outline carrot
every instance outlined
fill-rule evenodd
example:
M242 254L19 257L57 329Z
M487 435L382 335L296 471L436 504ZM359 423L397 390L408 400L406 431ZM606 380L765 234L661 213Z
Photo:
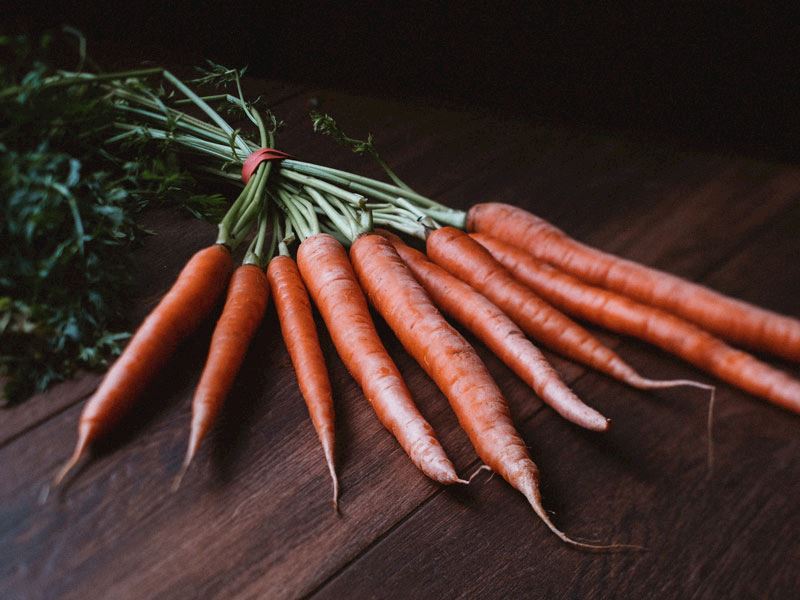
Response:
M232 268L230 251L223 245L215 244L196 253L186 264L171 288L140 326L123 352L109 370L97 390L87 402L80 416L78 440L73 454L55 478L54 485L58 485L86 452L90 444L110 432L132 408L167 360L173 355L181 341L194 331L211 312L224 289Z
M708 288L656 269L614 256L576 241L548 222L522 209L501 203L487 203L473 206L467 215L468 230L487 234L524 249L533 255L590 284L606 288L675 314L729 341L794 361L800 361L800 320L779 314L721 294Z
M800 413L800 382L746 353L732 347L691 323L664 311L635 301L614 292L588 285L534 258L524 250L483 234L471 234L472 238L479 242L515 277L549 302L571 314L616 332L636 337L659 347L739 388L766 399L786 409Z
M525 336L518 326L487 298L459 279L426 258L424 254L407 245L398 237L387 231L375 231L388 239L407 266L437 306L473 333L497 356L537 393L539 397L566 419L578 425L594 431L608 430L609 420L592 408L583 403L563 382L544 356Z
M314 234L304 240L298 249L297 262L302 277L327 326L338 353L347 368L359 384L382 424L391 432L414 463L422 472L435 481L445 484L461 482L429 424L419 412L401 375L382 343L373 324L362 290L359 286L346 252L340 243L329 234Z
M175 485L179 483L205 437L216 420L241 366L250 343L263 318L269 298L269 287L264 271L259 265L245 264L235 270L231 279L224 308L213 333L206 362L192 401L192 417L189 443L181 471Z
M427 239L427 253L432 260L482 293L502 310L530 336L566 356L639 389L651 389L687 385L709 389L707 385L685 380L667 381L658 381L647 379L641 376L619 356L582 327L540 298L526 286L518 281L492 257L490 253L465 233L452 227L444 227L430 233Z
M553 532L566 542L578 546L590 546L574 541L556 528L543 508L539 487L539 473L514 425L505 399L483 363L468 342L444 319L388 240L378 234L360 236L352 245L350 255L359 280L373 304L395 333L404 347L418 362L443 392L481 460L525 496L537 514Z
M321 444L333 484L333 504L336 511L338 504L338 481L334 465L335 449L334 406L331 386L324 358L317 333L309 297L296 264L289 256L277 256L270 261L267 272L284 340L296 374L296 378Z

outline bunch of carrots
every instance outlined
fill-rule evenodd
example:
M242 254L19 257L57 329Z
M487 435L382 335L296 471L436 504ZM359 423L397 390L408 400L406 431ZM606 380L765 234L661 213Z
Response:
M159 75L174 91L159 95L98 79L117 100L121 116L110 144L132 139L168 141L183 148L196 171L243 186L220 225L217 243L194 254L163 299L142 324L83 410L75 452L56 478L59 482L96 442L135 410L149 382L227 293L194 397L188 447L179 482L220 412L272 295L288 351L332 478L334 507L339 499L335 466L334 401L312 311L315 304L339 355L378 417L421 472L440 484L464 484L416 403L376 330L368 305L380 314L403 345L445 395L482 463L520 491L550 530L567 543L586 548L616 548L621 546L595 546L572 540L554 525L541 503L538 469L513 423L506 400L473 347L448 321L448 317L470 331L566 420L593 431L607 431L610 421L571 391L538 348L538 344L633 387L645 390L689 384L713 392L713 385L686 380L664 381L644 377L573 318L649 342L730 384L800 414L800 382L729 343L800 361L800 321L716 293L699 285L583 245L549 223L522 209L498 203L476 204L467 213L448 208L411 190L379 157L370 143L347 138L327 115L314 115L315 128L358 150L372 153L391 180L382 181L298 160L274 148L275 133L253 104L244 101L236 72L231 75L240 93L203 97L165 70ZM209 103L214 97L240 110L259 132L258 145L231 127ZM411 247L389 229L425 240L425 254ZM234 269L233 252L246 240L250 241L242 265ZM200 116L179 108L188 101Z

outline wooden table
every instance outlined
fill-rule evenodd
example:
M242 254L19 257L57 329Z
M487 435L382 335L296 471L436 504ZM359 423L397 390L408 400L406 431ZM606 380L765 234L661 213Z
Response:
M786 597L800 588L800 418L721 384L716 425L716 468L710 476L706 469L706 395L691 389L641 393L553 356L554 364L582 397L614 420L614 429L606 435L586 433L560 419L480 344L474 343L510 401L515 420L543 474L543 497L558 526L579 539L644 544L643 553L589 554L565 546L543 526L519 494L497 477L480 476L468 487L446 489L425 480L379 423L321 331L337 401L338 462L342 485L340 516L331 511L329 477L271 309L243 367L223 419L177 492L169 492L187 443L190 398L204 358L211 324L195 335L158 381L140 413L61 491L42 501L51 476L73 448L79 411L100 377L91 374L59 386L2 415L0 422L0 598L424 597L632 597L705 598ZM250 92L264 94L287 124L279 147L307 159L378 175L373 165L312 134L305 114L311 103L335 115L349 132L374 132L384 156L416 189L458 208L489 199L517 203L551 220L579 239L786 313L800 315L800 171L795 167L711 154L463 112L412 106L287 85L250 81ZM167 212L150 212L144 220L156 233L136 252L139 292L131 314L137 323L168 286L189 255L214 239L212 226ZM378 319L378 328L416 398L462 475L480 464L442 395ZM645 375L709 379L675 359L635 341L603 334L603 338Z

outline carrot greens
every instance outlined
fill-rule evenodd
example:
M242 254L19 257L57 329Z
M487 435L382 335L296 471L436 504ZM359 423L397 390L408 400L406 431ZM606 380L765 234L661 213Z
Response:
M89 83L86 74L65 75L53 59L60 37L49 34L38 40L20 37L0 38L1 49L14 58L0 65L0 204L0 362L0 382L6 402L15 403L74 373L77 369L106 367L129 337L126 307L133 288L130 248L148 233L137 224L137 215L148 206L176 206L194 215L216 220L227 202L222 195L198 193L196 178L183 167L172 149L164 147L145 153L130 147L109 147L104 143L119 112L98 82L117 81L120 88L135 87L132 77L156 73L159 69L97 74Z

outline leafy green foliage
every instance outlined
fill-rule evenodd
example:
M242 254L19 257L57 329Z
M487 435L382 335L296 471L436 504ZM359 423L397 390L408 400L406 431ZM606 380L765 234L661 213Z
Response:
M369 133L366 140L361 140L347 136L341 129L336 122L334 118L327 114L312 111L310 114L314 131L329 136L334 139L337 143L350 149L357 154L366 154L377 158L378 154L374 146L374 140L373 135Z
M80 161L67 154L51 150L46 143L36 149L22 153L4 150L0 159L0 199L0 242L4 249L0 262L0 336L2 343L0 366L8 380L5 391L8 401L16 401L71 373L77 367L99 367L120 350L120 343L128 336L124 332L124 299L130 288L129 243L138 239L140 232L124 205L132 199L127 189L113 183L106 172L82 174Z
M196 67L199 76L190 82L197 85L208 85L223 88L232 83L238 82L244 75L247 69L246 67L238 69L230 68L214 62L210 60L206 60L207 67Z
M311 111L310 116L314 131L333 138L337 143L360 155L367 155L373 158L393 183L399 187L411 191L412 190L390 167L380 156L375 146L373 134L368 133L366 141L350 137L339 127L334 118L327 114Z
M176 154L169 147L140 149L104 144L114 134L113 123L119 114L102 86L89 84L49 85L59 73L46 57L53 40L47 35L36 44L25 38L0 37L0 49L11 57L0 65L0 245L0 370L6 401L17 402L82 368L102 368L118 353L129 335L124 315L132 292L131 251L146 233L135 222L138 211L155 204L180 207L195 216L217 220L224 212L227 203L221 195L195 195L196 181L182 168ZM124 160L111 152L124 152Z

